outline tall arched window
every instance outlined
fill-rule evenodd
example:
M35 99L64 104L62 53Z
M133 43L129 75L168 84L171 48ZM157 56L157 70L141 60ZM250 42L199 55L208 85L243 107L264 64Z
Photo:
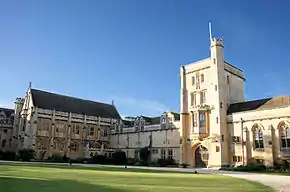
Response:
M284 122L280 123L278 127L280 135L280 139L281 147L282 149L289 148L290 148L290 126L288 125Z
M259 125L255 124L252 129L253 133L254 147L254 149L264 149L263 133L263 131L261 127Z

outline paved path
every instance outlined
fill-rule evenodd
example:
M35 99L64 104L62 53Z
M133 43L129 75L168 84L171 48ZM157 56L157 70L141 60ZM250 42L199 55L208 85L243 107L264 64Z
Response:
M176 168L154 167L150 167L130 166L126 167L129 168L134 168L152 170L164 170L169 171L188 172L192 172L196 171L200 173L215 174L224 175L239 178L245 179L253 181L258 182L264 185L269 186L275 189L275 191L280 192L290 192L290 176L276 175L266 174L252 173L242 172L238 172L222 171L210 169L203 169L185 168L187 169L181 168ZM72 165L77 165L85 167L120 167L121 166L107 165L85 164L84 164L74 164ZM23 163L25 162L9 161L0 161L0 163ZM61 163L44 163L47 164L61 165ZM24 163L41 164L38 162L26 162Z

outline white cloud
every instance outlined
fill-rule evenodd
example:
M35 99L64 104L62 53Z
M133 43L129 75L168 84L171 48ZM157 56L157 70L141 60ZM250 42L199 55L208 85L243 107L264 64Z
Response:
M138 99L131 97L121 97L117 96L112 98L115 98L113 99L118 110L121 114L122 117L129 116L143 115L146 116L157 116L161 115L164 111L168 111L169 109L166 105L160 102L151 100L142 99ZM130 114L128 115L122 115L124 114Z

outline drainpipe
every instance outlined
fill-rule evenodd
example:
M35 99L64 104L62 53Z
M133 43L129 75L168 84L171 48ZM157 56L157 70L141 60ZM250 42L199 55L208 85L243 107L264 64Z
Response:
M243 122L244 122L242 118L241 119L241 138L242 152L242 164L244 167L244 141L243 126Z

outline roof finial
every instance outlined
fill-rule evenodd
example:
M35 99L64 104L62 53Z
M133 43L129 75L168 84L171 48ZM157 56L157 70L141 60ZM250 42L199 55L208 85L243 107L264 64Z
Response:
M31 82L29 82L29 89L31 89Z
M112 100L112 104L114 107L114 100Z

